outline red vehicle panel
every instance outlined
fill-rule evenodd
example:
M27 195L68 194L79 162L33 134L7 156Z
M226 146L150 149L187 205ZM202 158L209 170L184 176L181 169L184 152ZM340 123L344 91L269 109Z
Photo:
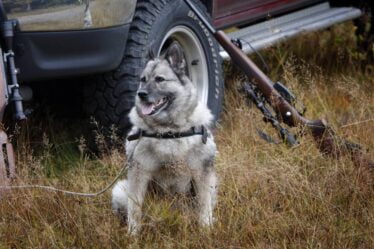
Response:
M213 15L214 23L216 27L221 28L227 27L231 25L235 25L249 23L252 21L258 21L259 19L267 17L269 15L276 15L299 8L311 4L316 3L322 1L314 0L243 0L217 0L213 2Z

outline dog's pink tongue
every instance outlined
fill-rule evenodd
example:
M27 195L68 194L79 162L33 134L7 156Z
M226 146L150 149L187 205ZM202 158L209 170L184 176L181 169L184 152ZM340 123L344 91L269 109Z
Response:
M147 115L151 114L154 108L154 105L152 104L146 105L148 104L143 104L141 108L142 113L143 115Z

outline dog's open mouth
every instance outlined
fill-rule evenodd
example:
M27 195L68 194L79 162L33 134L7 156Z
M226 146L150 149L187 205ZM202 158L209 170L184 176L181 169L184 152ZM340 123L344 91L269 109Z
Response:
M154 115L158 113L162 110L166 108L170 103L170 100L172 100L168 97L166 96L159 99L159 100L153 103L141 103L141 111L143 115Z

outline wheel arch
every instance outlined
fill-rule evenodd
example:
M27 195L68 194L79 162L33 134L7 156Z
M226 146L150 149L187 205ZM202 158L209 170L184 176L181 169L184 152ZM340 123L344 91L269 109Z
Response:
M213 12L214 2L213 0L201 0L202 4L206 7L208 13L212 16Z

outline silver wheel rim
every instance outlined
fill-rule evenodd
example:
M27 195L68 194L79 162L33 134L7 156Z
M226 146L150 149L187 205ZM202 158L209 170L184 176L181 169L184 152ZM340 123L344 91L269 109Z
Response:
M193 31L189 28L185 26L180 25L172 28L165 36L161 44L158 54L160 54L162 50L164 50L168 40L175 40L180 43L184 50L190 79L196 85L198 93L199 98L202 103L206 104L208 103L209 81L207 61L203 48L199 39ZM198 62L196 66L194 62Z

